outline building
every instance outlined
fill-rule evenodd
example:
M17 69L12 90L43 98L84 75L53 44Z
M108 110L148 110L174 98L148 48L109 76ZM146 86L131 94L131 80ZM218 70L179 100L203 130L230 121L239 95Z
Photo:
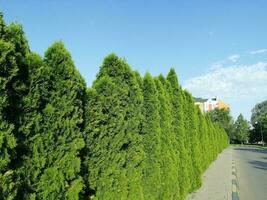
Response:
M195 98L195 105L197 105L200 109L203 112L207 112L212 110L216 108L223 109L230 109L230 106L229 105L225 103L221 100L216 97L214 98L207 99L199 98Z
M195 98L194 97L195 102L195 106L196 105L200 108L201 112L204 112L204 103L209 99Z

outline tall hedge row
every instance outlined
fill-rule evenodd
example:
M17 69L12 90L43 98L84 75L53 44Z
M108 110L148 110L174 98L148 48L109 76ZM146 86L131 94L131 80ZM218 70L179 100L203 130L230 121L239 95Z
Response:
M43 57L30 51L21 25L15 24L6 25L0 14L0 196L0 200L27 199L33 200L41 199L45 200L64 199L74 200L81 199L122 199L133 200L174 199L180 200L185 199L187 194L199 188L201 184L201 175L215 158L228 144L227 134L215 124L195 106L192 95L181 87L174 69L171 69L166 78L162 75L154 77L147 72L143 78L138 72L132 70L125 60L111 54L105 58L98 74L91 87L87 88L84 80L77 70L68 51L62 42L57 42L50 46Z

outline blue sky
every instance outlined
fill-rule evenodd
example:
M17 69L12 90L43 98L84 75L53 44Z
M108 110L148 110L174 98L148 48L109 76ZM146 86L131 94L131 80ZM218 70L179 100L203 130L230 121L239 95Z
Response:
M90 86L96 75L103 59L109 53L113 52L126 59L131 66L143 74L148 71L155 75L161 73L166 74L170 67L174 67L179 77L181 84L196 96L210 97L217 96L231 105L232 114L235 118L239 113L243 113L248 120L250 116L250 111L255 104L267 99L267 1L263 0L246 1L242 0L231 0L173 1L109 0L90 1L82 0L71 1L57 0L12 0L0 0L0 9L5 15L5 19L8 23L15 21L22 23L32 50L42 55L47 48L56 40L62 40L71 53L77 67Z

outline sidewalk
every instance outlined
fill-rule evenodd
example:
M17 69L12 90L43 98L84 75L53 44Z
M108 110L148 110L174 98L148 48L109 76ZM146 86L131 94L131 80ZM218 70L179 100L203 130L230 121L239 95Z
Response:
M232 180L231 182L232 176L232 148L230 147L226 149L219 155L218 154L217 160L212 163L203 175L202 179L203 183L201 188L195 192L188 195L187 199L185 200L232 200Z

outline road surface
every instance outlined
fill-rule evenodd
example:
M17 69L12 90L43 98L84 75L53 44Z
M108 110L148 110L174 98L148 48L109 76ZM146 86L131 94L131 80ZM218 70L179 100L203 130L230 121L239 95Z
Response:
M234 159L237 172L237 176L239 187L239 194L240 200L267 200L267 149L260 148L254 147L249 147L245 146L243 147L234 147L233 152L233 159Z

